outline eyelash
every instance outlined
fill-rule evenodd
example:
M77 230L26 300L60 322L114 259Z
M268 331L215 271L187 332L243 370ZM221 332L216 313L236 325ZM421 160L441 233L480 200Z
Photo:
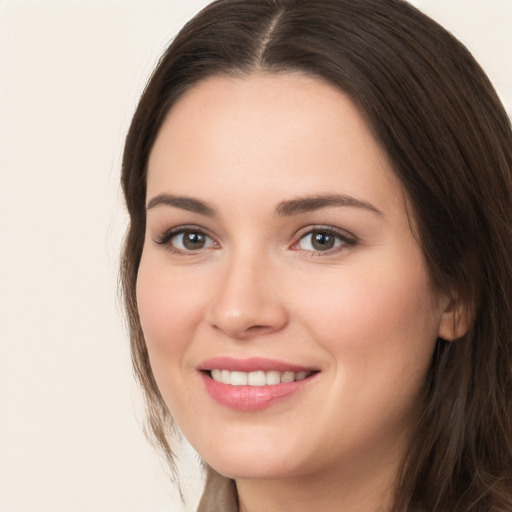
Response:
M353 235L345 231L339 230L329 226L314 226L303 229L298 235L298 240L292 244L291 249L305 252L311 257L320 257L335 254L349 247L354 247L357 243L357 238ZM298 245L308 237L311 237L315 234L317 234L334 238L334 244L338 243L332 248L325 250L317 250L301 249ZM313 243L311 240L310 245Z
M325 255L330 255L357 244L356 237L344 231L336 229L332 227L316 226L303 229L296 237L297 239L290 247L290 249L304 252L313 257L319 257ZM166 231L153 241L158 245L165 246L170 251L175 254L182 255L194 255L205 249L211 249L220 246L205 230L196 226L179 226ZM187 232L202 236L214 243L208 247L202 247L196 250L181 249L172 244L172 239ZM317 250L301 249L298 245L309 236L316 234L334 238L335 247L325 250Z
M187 232L193 234L203 236L212 241L215 245L219 245L212 237L205 232L205 230L196 226L179 226L166 231L156 239L153 241L158 245L164 246L173 253L180 255L195 255L204 248L196 250L185 250L177 248L171 243L172 239Z

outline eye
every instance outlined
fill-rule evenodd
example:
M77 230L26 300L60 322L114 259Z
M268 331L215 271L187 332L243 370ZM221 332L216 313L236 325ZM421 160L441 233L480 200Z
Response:
M193 251L202 249L210 247L214 245L213 240L205 234L197 231L188 230L181 233L176 234L171 237L170 241L173 246L181 250L189 251Z
M166 245L172 250L179 253L193 252L216 247L218 244L208 235L199 229L191 228L177 228L166 232L158 239L154 241L160 245Z
M345 246L353 246L356 242L354 238L347 235L331 229L318 228L309 231L301 236L299 240L292 248L305 251L316 252L329 252Z

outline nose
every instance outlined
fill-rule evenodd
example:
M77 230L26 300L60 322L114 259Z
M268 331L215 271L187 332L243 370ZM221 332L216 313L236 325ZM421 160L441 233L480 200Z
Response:
M217 292L208 310L207 319L211 326L232 338L240 340L246 340L280 331L288 324L288 312L281 297L279 288L278 269L273 268L269 262L259 258L246 256L237 258L225 263L225 269L219 276Z

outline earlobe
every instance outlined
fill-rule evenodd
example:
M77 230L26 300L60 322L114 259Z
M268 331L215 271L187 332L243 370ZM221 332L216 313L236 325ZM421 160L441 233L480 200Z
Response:
M455 299L451 299L448 304L441 317L439 328L438 337L439 337L447 341L453 341L460 338L466 334L471 324L473 316L472 309L466 305Z

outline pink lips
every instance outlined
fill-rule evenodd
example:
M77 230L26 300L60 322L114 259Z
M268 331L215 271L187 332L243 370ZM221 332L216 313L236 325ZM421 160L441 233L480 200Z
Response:
M316 373L315 369L291 364L280 361L263 358L253 358L242 360L226 357L216 357L203 362L199 367L204 384L210 397L222 405L235 410L244 411L259 411L299 391L309 385ZM236 386L215 381L211 377L209 371L215 369L246 372L260 371L297 372L315 372L313 375L303 380L272 385L258 386L252 386L246 385Z
M272 370L281 372L290 371L296 372L303 371L315 371L314 369L300 366L276 360L264 358L251 358L242 360L229 357L216 357L205 361L198 367L201 370L224 369L232 371L240 371L247 372L263 370L264 371L272 371Z

